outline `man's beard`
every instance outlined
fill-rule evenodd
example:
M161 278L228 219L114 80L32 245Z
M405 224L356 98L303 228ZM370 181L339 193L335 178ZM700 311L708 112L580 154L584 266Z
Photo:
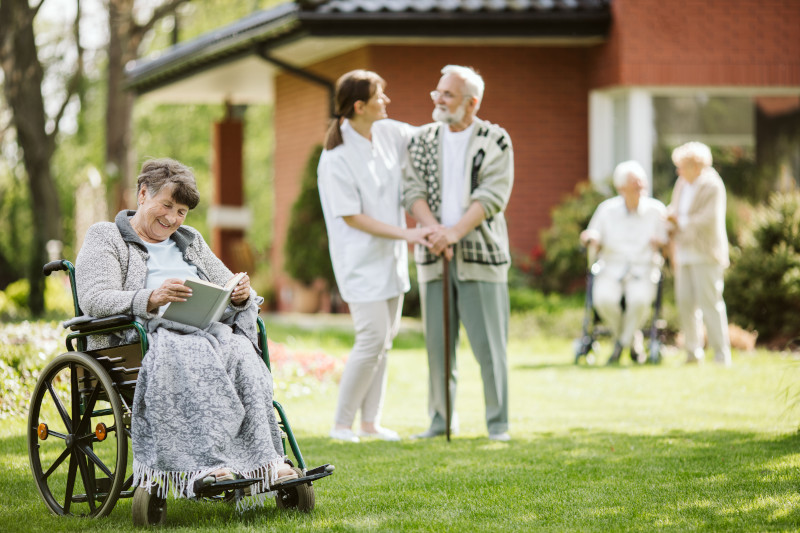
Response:
M435 106L432 115L434 121L450 125L460 123L464 118L466 110L466 100L465 103L459 106L456 111L451 113L445 106Z

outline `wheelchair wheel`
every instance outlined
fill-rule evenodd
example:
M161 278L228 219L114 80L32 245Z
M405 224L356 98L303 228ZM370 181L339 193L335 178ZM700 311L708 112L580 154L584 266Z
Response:
M47 506L54 514L99 517L109 515L119 497L125 480L128 450L128 431L120 398L108 373L96 360L84 353L68 352L57 357L45 367L34 388L28 423L28 446L30 465L38 491Z
M166 518L167 504L166 498L161 498L157 496L157 488L153 486L153 493L142 487L137 487L133 496L132 511L133 524L136 526L154 526L163 524Z
M315 499L314 490L310 483L306 483L297 485L284 489L277 488L276 503L277 508L282 509L295 509L305 512L310 512L315 507ZM299 467L293 467L300 477L304 477L304 472Z

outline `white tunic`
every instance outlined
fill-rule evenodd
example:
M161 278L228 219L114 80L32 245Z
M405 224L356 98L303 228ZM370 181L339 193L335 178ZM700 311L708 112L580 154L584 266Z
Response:
M377 301L396 297L409 290L408 263L408 246L404 240L395 240L378 237L348 226L342 217L359 214L364 214L384 223L400 227L406 227L404 211L400 203L401 183L401 166L405 156L406 148L414 129L410 125L387 119L374 122L372 129L372 142L358 134L345 119L341 127L344 143L329 151L323 150L318 167L318 185L328 236L331 259L338 287L343 300L349 303Z

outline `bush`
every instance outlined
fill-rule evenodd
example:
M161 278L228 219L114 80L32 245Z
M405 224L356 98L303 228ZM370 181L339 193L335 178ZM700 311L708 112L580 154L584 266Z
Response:
M732 265L726 276L725 298L731 321L744 327L758 331L760 339L769 340L777 338L794 337L800 335L800 192L774 193L770 198L768 205L758 209L749 228L745 228L741 235L742 243L740 248L734 247L731 253Z
M326 281L331 289L336 287L329 251L327 234L317 184L317 168L322 151L322 145L317 145L312 151L303 174L300 193L292 208L285 247L285 270L295 279L309 286L316 280L320 278Z
M586 181L576 187L575 193L567 197L562 203L555 207L552 213L552 226L542 232L541 239L543 250L533 250L526 265L525 259L517 258L517 262L523 270L527 270L532 277L531 282L534 287L547 292L571 293L583 287L586 269L586 257L579 240L580 233L585 229L598 205L606 199L605 195L595 189Z

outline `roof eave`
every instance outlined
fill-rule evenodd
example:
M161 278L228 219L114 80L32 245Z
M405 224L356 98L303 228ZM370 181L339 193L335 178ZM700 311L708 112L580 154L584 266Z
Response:
M512 12L384 12L338 12L328 13L312 11L300 11L297 15L303 27L309 34L317 36L329 36L438 37L442 38L459 37L570 37L603 38L607 37L611 21L611 13L607 10L594 11Z

